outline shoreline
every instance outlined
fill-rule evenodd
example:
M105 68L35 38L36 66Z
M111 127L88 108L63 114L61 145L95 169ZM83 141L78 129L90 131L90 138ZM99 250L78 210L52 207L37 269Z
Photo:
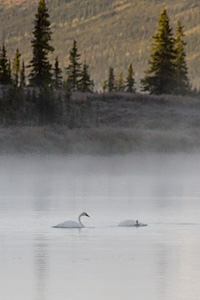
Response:
M84 95L91 103L93 114L93 122L80 128L69 129L67 125L62 125L56 124L41 126L20 125L0 126L0 154L24 153L69 154L92 154L105 155L154 152L174 153L175 152L200 152L200 100L196 98L167 95L158 96L141 94L110 93L106 94L94 94ZM96 112L96 107L98 107L98 127L95 122Z
M75 129L71 130L63 126L59 126L34 127L19 127L0 128L0 154L65 154L98 155L111 155L120 154L143 153L152 153L156 152L161 153L191 152L193 153L200 152L200 133L195 133L190 130L182 132L178 131L169 131L131 129L123 128L115 129L111 128L89 129L83 129L79 130Z

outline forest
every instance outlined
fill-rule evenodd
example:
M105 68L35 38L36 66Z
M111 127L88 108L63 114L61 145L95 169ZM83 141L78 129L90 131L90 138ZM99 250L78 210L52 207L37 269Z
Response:
M24 61L18 47L12 60L7 57L7 50L4 41L1 48L0 57L0 83L1 85L0 122L5 125L12 124L40 125L52 123L64 124L71 128L73 128L98 125L98 105L94 107L91 102L91 97L80 96L80 93L89 94L97 91L89 70L88 62L80 63L80 59L81 55L78 50L77 41L73 40L72 47L69 53L69 63L65 70L60 69L64 62L60 62L58 56L55 57L53 63L49 60L49 56L54 52L50 18L47 5L45 0L40 0L38 4L31 41L32 59L28 62ZM174 35L166 9L163 9L158 19L157 28L156 32L152 38L152 51L148 61L148 68L145 72L145 76L141 80L141 91L147 93L157 95L167 94L178 95L195 95L199 94L191 87L188 77L188 70L186 62L185 44L184 37L184 27L178 20L175 34ZM136 93L134 65L130 62L125 78L123 73L115 74L115 66L109 66L101 91L105 93ZM79 96L73 99L72 95L79 92Z

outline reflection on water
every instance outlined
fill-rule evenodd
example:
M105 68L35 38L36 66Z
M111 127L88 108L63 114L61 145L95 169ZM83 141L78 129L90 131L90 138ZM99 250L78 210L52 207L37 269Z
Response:
M156 300L154 299L173 300L199 299L200 291L199 283L200 271L199 253L200 249L200 200L200 188L199 184L200 162L198 155L148 155L142 156L105 158L99 157L41 157L29 158L1 157L0 184L0 289L3 300L26 300L52 300L64 298L75 300L83 299L91 300L95 299L118 300L126 298ZM80 230L54 229L52 226L68 219L76 220L81 211L87 211L91 217L83 220L86 228ZM149 225L143 228L120 228L116 224L125 219L136 219Z
M46 289L46 285L48 270L48 244L45 236L43 235L38 235L36 234L35 236L33 245L35 249L34 250L34 255L35 275L35 289L37 292L37 300L41 300L45 299Z

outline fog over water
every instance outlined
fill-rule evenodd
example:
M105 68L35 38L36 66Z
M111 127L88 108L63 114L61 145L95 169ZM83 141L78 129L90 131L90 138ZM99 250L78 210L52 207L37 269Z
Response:
M200 262L199 258L200 248L200 155L180 154L154 154L142 155L103 157L81 156L0 156L0 290L3 300L51 300L64 299L77 300L81 299L90 300L120 300L126 298L141 300L173 300L200 299ZM79 229L56 229L51 227L66 220L76 220L82 211L86 211L91 218L82 217L85 228ZM119 222L126 219L137 219L149 226L141 228L123 228L117 226Z

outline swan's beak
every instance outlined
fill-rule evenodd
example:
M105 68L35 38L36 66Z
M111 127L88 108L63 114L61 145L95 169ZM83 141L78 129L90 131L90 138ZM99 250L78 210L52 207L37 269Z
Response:
M91 217L87 214L86 212L86 216L89 217Z

